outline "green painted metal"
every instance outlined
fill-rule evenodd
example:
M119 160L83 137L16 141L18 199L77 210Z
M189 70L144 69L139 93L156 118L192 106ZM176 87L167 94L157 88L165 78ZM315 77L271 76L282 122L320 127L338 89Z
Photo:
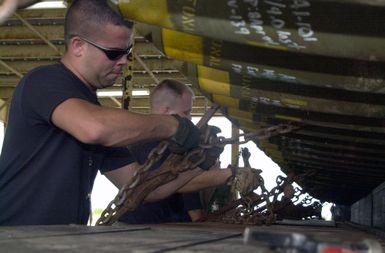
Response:
M158 27L139 24L136 29L144 35L151 38L154 43L167 55L176 59L192 63L239 74L248 75L254 78L258 78L291 83L296 83L321 87L332 87L342 89L371 92L382 90L385 84L385 77L383 69L385 69L385 63L380 61L363 60L346 57L347 58L340 58L333 56L318 55L272 49L259 46L240 44L224 40L216 40L209 37L204 37L163 29Z
M385 59L385 47L384 38L385 32L379 24L383 23L384 11L383 5L370 2L358 1L303 0L295 1L284 1L272 0L268 1L216 0L197 1L189 0L174 1L170 0L141 0L131 1L119 0L118 5L122 14L126 17L146 23L184 32L238 43L262 46L268 48L313 54L334 56L369 60L374 56L376 61ZM361 50L356 50L357 46Z

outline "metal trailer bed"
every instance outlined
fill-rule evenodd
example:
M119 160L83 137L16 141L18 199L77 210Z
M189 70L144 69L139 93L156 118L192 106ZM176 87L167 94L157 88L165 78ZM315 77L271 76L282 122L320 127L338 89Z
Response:
M383 251L385 247L385 237L370 233L345 225L333 226L333 222L321 224L306 225L306 221L290 225L249 226L234 224L212 223L181 223L148 225L82 226L77 225L59 226L26 226L0 227L0 238L1 252L23 253L68 252L80 252L84 253L93 252L225 252L277 252L262 242L244 243L244 236L245 226L257 232L290 233L294 232L304 234L317 241L330 242L351 242L356 243L366 239L373 239L380 243Z

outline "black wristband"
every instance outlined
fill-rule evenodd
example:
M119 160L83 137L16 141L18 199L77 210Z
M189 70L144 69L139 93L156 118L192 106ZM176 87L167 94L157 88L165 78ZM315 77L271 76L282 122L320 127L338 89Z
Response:
M173 153L181 154L199 146L201 132L189 119L181 117L178 115L172 115L178 120L179 124L177 130L174 135L168 138L169 144L168 149Z
M188 128L184 119L180 116L176 114L171 115L173 116L177 119L179 124L178 125L176 133L170 137L170 140L178 144L179 145L183 145L185 141L187 134L186 136L186 131L188 131Z

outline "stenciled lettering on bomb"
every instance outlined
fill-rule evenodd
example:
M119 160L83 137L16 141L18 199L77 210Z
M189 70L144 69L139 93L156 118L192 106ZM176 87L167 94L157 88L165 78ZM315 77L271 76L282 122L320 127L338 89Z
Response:
M280 100L261 95L256 92L256 90L252 89L252 85L255 80L246 75L242 75L241 80L241 84L240 95L242 98L250 100L249 106L249 110L251 111L255 111L257 107L258 104L263 104L277 106L283 107L284 106L293 107L292 105L288 105Z
M186 5L183 5L182 8L182 27L183 31L188 32L195 32L196 24L195 20L196 16L196 10L197 0L189 0L191 1L186 1Z
M260 78L264 78L272 80L279 80L287 82L293 82L297 80L297 78L293 76L283 73L278 72L272 69L262 68L255 66L244 65L236 63L231 63L231 68L232 72L239 74L244 74L248 75L252 77Z
M248 110L251 112L255 112L257 109L259 103L268 104L281 105L281 102L277 100L273 100L269 98L266 97L256 96L251 88L253 80L248 76L246 75L242 75L241 80L241 85L240 94L243 99L247 99L251 102L248 103Z
M221 62L222 50L222 41L214 40L210 43L209 60L209 66L213 67L217 67L219 66Z
M311 6L309 0L295 0L285 3L281 0L227 0L227 6L229 9L229 18L230 23L233 28L236 35L245 36L252 45L256 34L261 42L268 46L283 46L298 50L306 48L306 43L318 41L309 21L311 14L309 10ZM288 31L285 24L292 22L295 24L298 36L293 36L292 31ZM285 16L284 13L289 14Z

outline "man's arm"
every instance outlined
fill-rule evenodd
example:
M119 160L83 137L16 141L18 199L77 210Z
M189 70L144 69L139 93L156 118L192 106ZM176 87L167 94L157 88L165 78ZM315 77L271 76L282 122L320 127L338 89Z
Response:
M196 169L188 170L179 174L177 178L157 188L153 191L146 197L145 202L154 202L165 198L169 196L178 191L178 189L182 187L186 184L192 179L202 173L202 170L198 168L194 168Z
M204 210L202 209L191 209L193 210L188 210L187 212L192 222L197 222L202 220L204 216Z
M189 216L191 221L194 222L201 221L204 217L204 211L202 208L202 204L200 194L199 192L194 192L190 193L187 193L181 194L183 202L183 208L187 213Z
M193 178L202 173L202 169L197 168L196 169L190 170L179 174L177 178L165 184L160 186L147 195L144 202L153 202L158 201L167 197L175 193L178 189L182 187L187 183ZM129 182L132 177L139 167L139 163L132 163L130 164L118 169L110 171L105 173L105 175L114 185L120 189L122 187Z
M232 173L231 169L227 168L226 169L222 169L218 166L213 166L210 170L202 172L202 173L195 177L177 191L177 192L182 193L198 191L206 188L211 187L219 186L225 184L232 175Z
M89 144L99 144L105 146L125 146L139 141L143 141L153 139L163 139L172 136L177 130L178 126L178 122L173 116L159 115L147 115L126 111L121 109L101 107L93 104L81 99L71 98L58 105L53 112L51 118L53 123L57 126L70 134L80 141Z
M205 171L201 174L194 178L185 185L178 190L179 193L198 191L207 188L224 184L231 184L232 190L237 191L242 195L244 195L258 188L260 184L260 174L263 170L246 167L242 167L240 168L234 167L223 169L218 168L213 168L208 171Z
M129 182L134 175L134 174L140 166L138 163L134 162L134 163L129 164L118 169L112 170L105 173L104 175L119 189Z

